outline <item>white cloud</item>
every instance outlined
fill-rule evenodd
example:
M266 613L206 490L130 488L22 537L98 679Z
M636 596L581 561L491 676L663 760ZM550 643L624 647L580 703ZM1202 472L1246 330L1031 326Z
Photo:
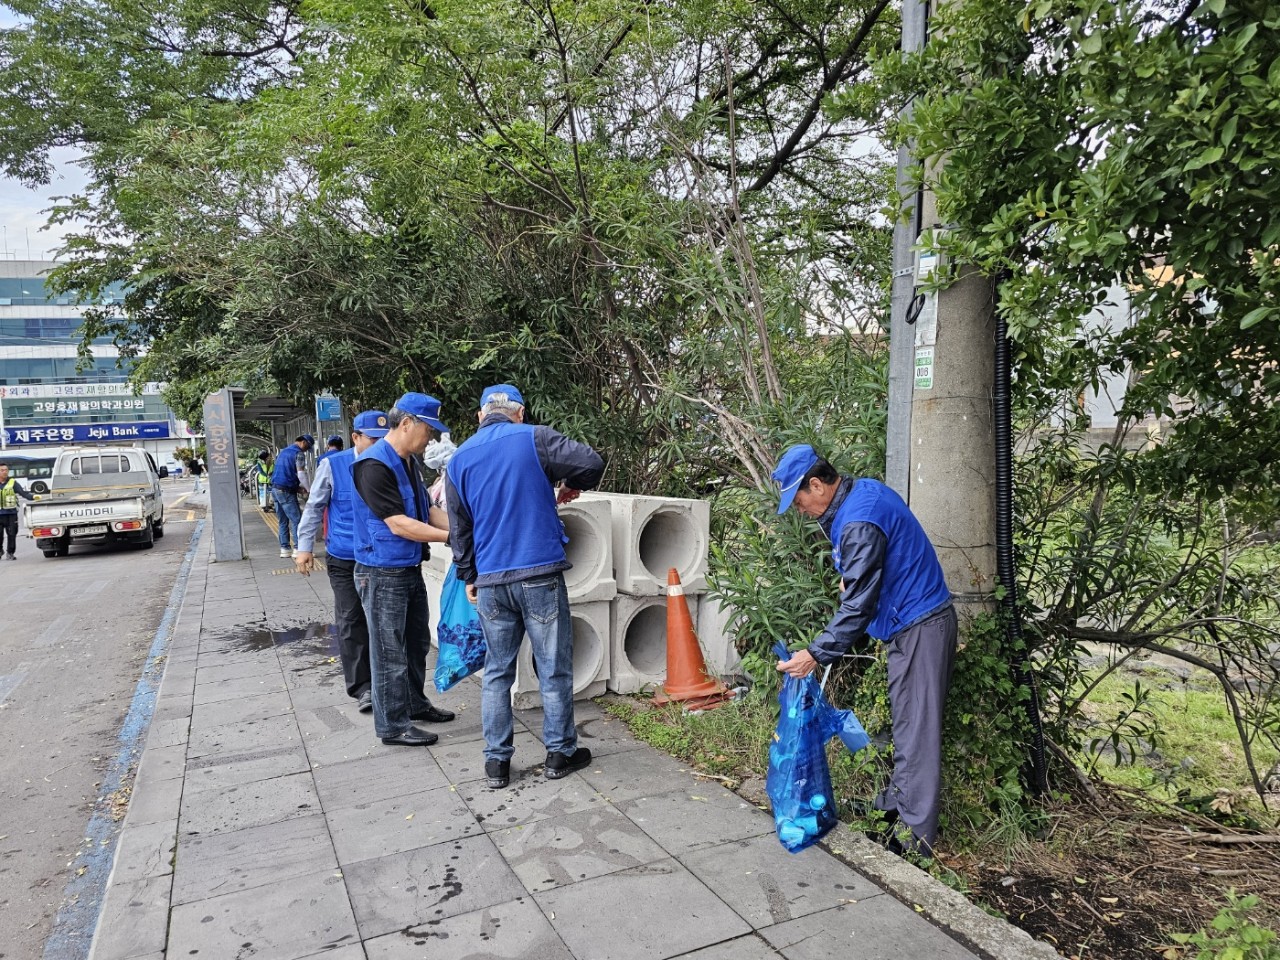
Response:
M0 178L0 259L49 259L61 244L67 233L74 232L74 226L62 225L47 229L48 211L54 204L54 197L71 195L83 189L86 183L84 172L76 163L81 154L73 149L59 149L51 153L55 176L49 185L32 190L12 178Z

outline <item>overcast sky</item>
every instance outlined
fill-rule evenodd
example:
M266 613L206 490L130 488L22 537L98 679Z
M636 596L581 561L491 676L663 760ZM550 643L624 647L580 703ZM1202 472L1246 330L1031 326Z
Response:
M78 154L71 150L59 150L54 153L55 180L47 187L31 190L16 181L0 176L0 259L28 259L28 249L33 260L51 258L68 230L65 226L46 231L47 209L53 205L53 197L73 194L83 187L85 180L80 169L74 162ZM20 23L0 0L0 28L10 28Z

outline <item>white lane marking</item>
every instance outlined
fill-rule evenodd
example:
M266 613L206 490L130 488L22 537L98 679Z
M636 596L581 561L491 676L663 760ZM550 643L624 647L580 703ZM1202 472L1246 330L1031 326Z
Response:
M0 704L3 704L6 699L23 681L26 677L28 671L26 663L19 665L18 669L12 673L5 675L0 675Z
M60 617L51 622L33 642L34 646L51 646L61 640L70 627L74 620L74 615L68 614Z

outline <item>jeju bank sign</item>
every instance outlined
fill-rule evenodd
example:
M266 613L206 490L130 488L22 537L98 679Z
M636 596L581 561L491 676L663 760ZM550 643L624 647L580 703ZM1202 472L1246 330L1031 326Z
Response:
M50 444L96 443L162 439L170 437L170 424L166 421L144 421L136 422L9 427L4 428L6 446Z

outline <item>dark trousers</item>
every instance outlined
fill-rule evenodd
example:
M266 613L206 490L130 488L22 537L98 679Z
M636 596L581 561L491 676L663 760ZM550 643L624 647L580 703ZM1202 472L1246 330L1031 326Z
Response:
M893 636L886 645L888 681L895 763L890 781L875 801L878 808L897 811L903 823L910 827L922 852L928 855L936 839L941 800L942 729L944 710L957 647L957 616L954 606L950 606Z
M391 738L407 732L412 725L412 715L431 706L424 693L429 642L428 598L420 567L382 568L356 563L354 581L362 602L368 626L372 677L372 694L375 733L380 738Z
M331 555L326 558L327 573L334 597L334 614L346 689L349 696L356 699L371 688L371 678L368 627L363 607L354 580L355 561L341 559Z
M7 547L5 551L9 555L14 555L15 551L18 528L18 518L16 513L0 514L0 544L7 540Z

